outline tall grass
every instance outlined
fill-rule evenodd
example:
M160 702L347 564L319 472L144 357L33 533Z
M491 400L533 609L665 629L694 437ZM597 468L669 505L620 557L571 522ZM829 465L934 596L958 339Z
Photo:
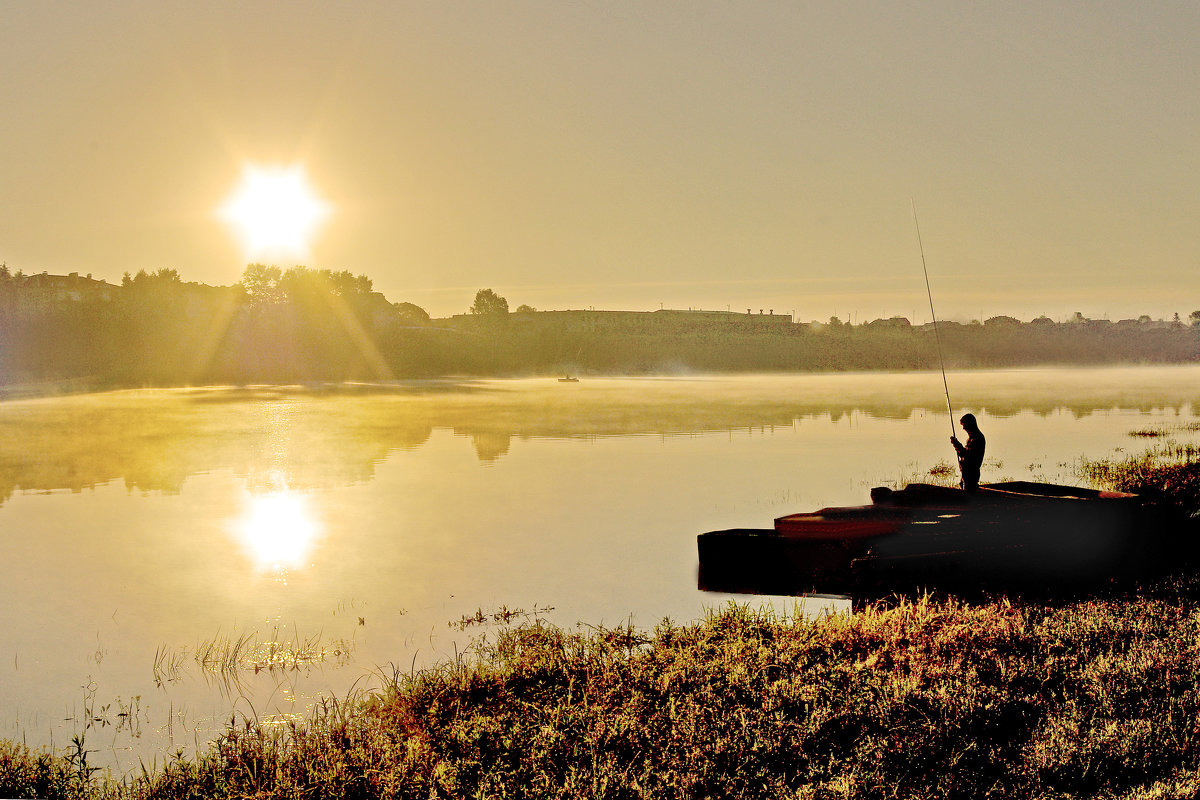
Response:
M173 648L163 645L156 650L153 663L153 677L157 687L176 682L184 676L189 659L198 667L202 676L221 688L227 694L235 696L243 690L245 678L265 671L271 674L307 670L330 661L343 666L351 661L355 645L352 637L323 640L321 631L304 637L294 625L290 637L287 630L276 625L268 636L256 631L245 631L235 636L218 633L213 637L201 640L192 648Z
M396 675L380 690L326 703L307 724L272 729L247 721L230 727L205 753L120 781L81 777L76 763L6 745L0 752L0 796L71 796L67 788L96 797L802 797L1182 797L1200 790L1200 645L1200 606L1192 584L1178 581L1132 600L1096 599L1061 607L1015 605L1003 600L981 605L925 597L872 606L852 615L786 619L732 605L689 625L567 631L538 621L479 640L469 656L423 671Z
M1189 442L1180 443L1172 438L1166 438L1162 442L1140 454L1121 459L1083 460L1077 463L1075 471L1078 476L1096 486L1141 494L1152 501L1191 515L1200 511L1200 445Z

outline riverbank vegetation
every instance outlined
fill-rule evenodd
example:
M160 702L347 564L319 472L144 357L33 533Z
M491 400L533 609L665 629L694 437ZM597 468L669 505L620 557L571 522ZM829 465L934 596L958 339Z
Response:
M385 380L452 375L493 376L707 372L937 369L939 352L932 327L898 317L849 325L835 318L822 323L797 323L788 315L693 311L538 311L523 304L510 313L507 299L484 288L465 314L436 320L415 304L386 299L366 276L328 270L251 264L237 285L217 287L184 281L174 269L126 276L119 287L79 275L12 275L0 267L0 387L51 381L97 386L183 385ZM942 322L938 333L948 368L975 368L1073 364L1184 363L1200 361L1200 311L1184 319L1089 320L1078 314L1059 323L1043 317L1026 323L1004 316L966 323Z
M14 743L0 743L0 795L48 797L762 797L766 798L1019 797L1132 798L1193 797L1200 788L1200 578L1184 573L1139 586L1112 586L1102 592L1047 604L997 597L973 604L950 597L899 597L846 614L805 619L730 605L695 623L568 631L543 623L525 624L480 638L463 658L424 671L396 671L376 690L323 706L307 723L282 728L240 719L197 757L181 756L117 780L94 771L82 740L61 754L36 752ZM1167 461L1163 451L1117 464L1083 464L1115 488L1140 489L1182 510L1200 508L1200 466L1195 453Z

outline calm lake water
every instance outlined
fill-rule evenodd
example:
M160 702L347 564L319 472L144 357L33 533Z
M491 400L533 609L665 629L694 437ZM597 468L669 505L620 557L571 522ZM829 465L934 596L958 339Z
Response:
M63 748L82 732L96 760L122 771L208 741L233 714L276 723L305 717L320 700L379 685L380 678L469 652L471 639L535 617L566 627L691 621L732 598L696 590L696 534L726 527L770 527L774 516L831 505L866 503L871 486L928 479L928 470L953 459L939 373L778 376L428 382L382 387L144 390L0 402L0 736ZM974 411L989 442L983 480L1032 479L1077 483L1077 461L1141 453L1151 441L1129 433L1159 427L1184 442L1200 408L1200 366L957 373L949 376L955 414ZM736 598L790 613L794 599Z

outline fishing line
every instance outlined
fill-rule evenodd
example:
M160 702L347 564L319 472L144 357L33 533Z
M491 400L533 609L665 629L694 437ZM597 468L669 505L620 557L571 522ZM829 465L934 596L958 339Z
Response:
M956 435L954 427L954 421L944 364L944 360L938 327L936 314L934 308L923 246L915 204L915 200L911 200L913 215L921 258L922 265L933 323L945 393L947 407L952 437Z

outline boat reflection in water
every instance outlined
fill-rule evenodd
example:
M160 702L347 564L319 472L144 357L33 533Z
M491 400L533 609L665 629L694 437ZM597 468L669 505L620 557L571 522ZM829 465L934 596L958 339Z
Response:
M993 483L973 492L927 484L910 484L904 490L873 489L871 505L825 509L779 517L771 529L734 529L704 533L698 537L699 585L702 590L770 594L833 593L867 597L920 588L1048 593L1098 586L1115 578L1146 576L1167 571L1190 556L1186 520L1174 519L1138 495L1032 482Z

